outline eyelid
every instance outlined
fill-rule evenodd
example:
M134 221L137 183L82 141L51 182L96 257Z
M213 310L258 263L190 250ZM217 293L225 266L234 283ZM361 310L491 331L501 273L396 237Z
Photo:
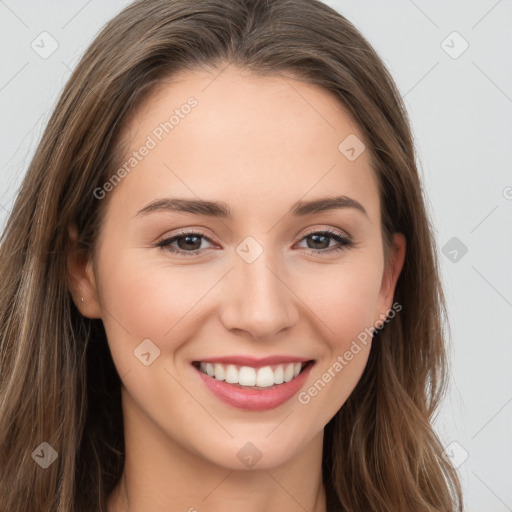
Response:
M176 237L191 235L199 235L210 242L218 245L222 245L216 239L213 235L209 234L209 229L202 227L196 227L192 226L194 227L178 229L178 231L169 233L159 237L159 242L156 243L164 242Z
M319 232L335 234L348 240L352 240L352 236L350 235L346 232L338 228L329 227L325 228L319 227L315 227L303 234L299 240L299 241L308 236Z

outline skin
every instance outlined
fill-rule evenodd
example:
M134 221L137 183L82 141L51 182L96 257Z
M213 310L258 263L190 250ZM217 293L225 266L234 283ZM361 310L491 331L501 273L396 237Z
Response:
M391 263L385 267L378 190L367 150L351 162L337 148L350 133L364 140L357 126L335 98L322 89L282 75L257 76L230 66L221 73L204 70L184 73L147 99L123 132L129 153L139 148L156 127L193 95L199 103L105 198L109 203L95 253L85 260L73 255L70 265L78 307L87 318L102 318L115 365L122 380L122 401L125 425L126 461L122 480L109 499L109 511L217 511L240 508L247 512L294 510L326 511L325 494L321 476L323 429L354 389L366 365L371 343L367 344L307 405L300 404L296 397L269 411L243 411L222 402L203 385L190 361L226 355L293 355L316 360L303 390L307 390L347 350L360 333L386 316L393 304L394 289L404 261L406 243L402 234L394 234ZM231 209L233 220L166 211L137 216L138 211L155 199L170 197L224 201ZM352 207L297 217L287 214L295 201L317 199L341 194L361 202L368 216ZM198 239L199 256L178 255L154 245L186 228L214 240ZM316 246L307 234L328 229L350 236L355 246L332 252L339 244L333 237ZM134 355L134 349L147 337L160 349L160 356L146 367ZM246 236L252 236L262 248L262 254L250 264L235 251ZM246 468L236 454L249 441L263 454L254 467ZM172 247L187 250L185 243L173 242ZM324 253L310 254L316 248Z

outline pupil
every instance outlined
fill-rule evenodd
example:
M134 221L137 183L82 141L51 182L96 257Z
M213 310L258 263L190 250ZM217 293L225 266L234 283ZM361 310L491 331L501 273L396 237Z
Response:
M328 237L324 235L311 235L311 237L316 245L318 243L322 244L320 243L322 242L318 242L317 239L324 239L324 242ZM321 248L323 247L314 247L316 249Z
M180 246L182 241L186 241L183 245L185 246L179 248L183 249L184 248L194 249L198 249L200 246L200 241L198 242L199 238L198 236L192 235L188 235L184 237L183 237L178 240L178 245ZM190 239L194 239L196 240L195 244L194 242L190 243Z

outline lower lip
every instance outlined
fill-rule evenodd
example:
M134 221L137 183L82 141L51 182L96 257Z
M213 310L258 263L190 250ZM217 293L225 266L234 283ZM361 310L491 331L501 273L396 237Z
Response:
M274 386L267 389L253 389L241 388L216 379L205 374L198 369L194 367L202 380L211 392L221 400L229 405L240 409L252 411L260 411L273 409L285 403L297 393L304 383L313 365L310 362L307 367L296 377L289 382Z

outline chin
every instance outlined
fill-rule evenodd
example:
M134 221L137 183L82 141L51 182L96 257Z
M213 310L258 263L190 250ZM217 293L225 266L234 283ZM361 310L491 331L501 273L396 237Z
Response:
M222 442L212 441L201 453L204 458L209 460L214 464L229 470L240 471L268 470L280 467L304 451L304 447L312 440L304 437L304 426L294 436L290 430L290 425L285 426L286 418L282 425L276 424L270 429L265 427L265 432L256 433L254 428L251 436L251 428L245 429L248 435L239 435L233 438L229 438Z

